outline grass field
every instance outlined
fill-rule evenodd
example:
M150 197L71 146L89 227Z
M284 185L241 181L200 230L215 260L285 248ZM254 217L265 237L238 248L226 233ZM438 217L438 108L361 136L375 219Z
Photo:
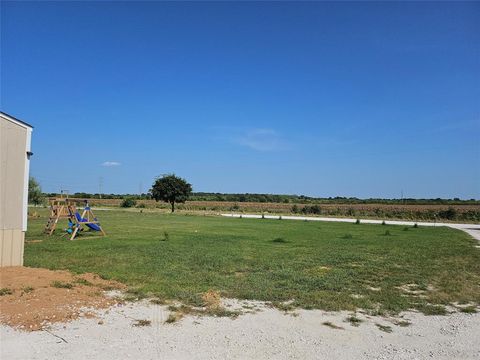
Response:
M216 290L226 297L272 301L277 307L285 307L280 303L292 300L294 307L340 310L368 309L373 313L397 312L408 309L417 309L427 314L442 313L445 305L455 302L480 304L480 251L474 247L477 243L465 233L448 228L421 228L358 224L305 222L282 220L235 219L201 216L172 215L119 211L97 211L108 236L104 238L85 233L74 242L60 236L63 223L55 235L49 238L42 233L47 214L42 210L40 218L30 219L25 250L25 266L67 269L77 273L94 272L105 278L118 280L128 285L135 294L156 296L161 299L176 299L188 304L200 304L202 292Z

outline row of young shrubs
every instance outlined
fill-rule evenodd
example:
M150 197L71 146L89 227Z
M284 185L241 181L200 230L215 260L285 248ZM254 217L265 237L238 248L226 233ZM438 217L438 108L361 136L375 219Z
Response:
M469 210L460 212L453 207L443 210L426 210L422 211L396 210L385 210L378 208L370 210L356 210L352 208L347 209L335 208L323 209L317 205L299 207L295 204L291 209L292 213L309 215L307 214L319 215L321 214L333 216L337 215L355 217L365 217L396 218L414 220L424 220L475 221L480 221L480 211L476 210Z

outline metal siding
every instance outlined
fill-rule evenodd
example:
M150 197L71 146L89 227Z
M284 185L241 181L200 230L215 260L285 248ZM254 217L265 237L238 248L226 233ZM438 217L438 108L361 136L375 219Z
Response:
M6 230L0 229L0 267L9 266L23 266L24 241L24 232L18 229L16 230Z
M3 118L0 118L0 159L1 163L0 168L0 229L23 229L24 199L24 186L27 156L25 150L27 146L27 129L19 126Z
M26 229L25 212L27 211L25 198L28 193L28 161L26 151L29 147L29 133L31 130L17 124L0 115L0 266L23 266L24 239L25 233L21 230Z

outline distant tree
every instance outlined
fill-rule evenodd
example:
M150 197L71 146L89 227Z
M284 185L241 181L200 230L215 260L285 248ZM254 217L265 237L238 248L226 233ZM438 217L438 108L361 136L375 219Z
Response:
M175 176L175 174L168 174L156 179L152 187L151 192L152 198L158 201L162 201L167 202L171 204L171 208L172 214L175 210L175 203L184 203L188 198L191 194L192 190L192 186L185 179Z
M42 203L44 199L40 185L37 180L33 177L29 177L28 198L28 202L35 205L36 206Z

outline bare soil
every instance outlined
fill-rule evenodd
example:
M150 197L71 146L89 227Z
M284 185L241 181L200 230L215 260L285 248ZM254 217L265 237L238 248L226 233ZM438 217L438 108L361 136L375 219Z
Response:
M106 296L105 291L115 289L125 289L124 285L113 281L103 280L97 275L89 273L80 275L76 275L66 271L53 271L39 268L17 267L0 268L0 286L2 290L0 298L0 323L28 331L40 330L58 322L67 322L80 317L90 317L95 315L91 310L108 308L119 303L121 300Z

